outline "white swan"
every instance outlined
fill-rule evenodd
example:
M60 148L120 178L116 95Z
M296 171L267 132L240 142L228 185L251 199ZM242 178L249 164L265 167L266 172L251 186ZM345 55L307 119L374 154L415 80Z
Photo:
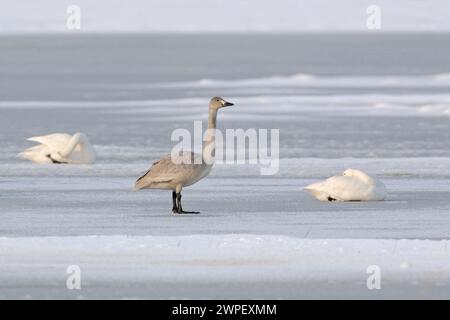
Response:
M77 133L73 135L61 133L48 134L50 135L31 137L26 140L36 142L40 144L29 148L18 155L22 158L33 162L43 164L47 163L82 164L89 164L94 162L96 158L95 150L90 143L88 137L82 133Z
M210 173L214 162L215 144L215 133L217 113L220 108L234 105L219 97L213 97L210 101L209 107L208 128L207 134L203 145L202 154L196 154L192 152L184 151L177 155L175 159L172 158L171 154L167 155L155 162L147 172L136 181L134 189L136 191L143 189L159 189L172 190L173 213L199 213L197 212L190 212L182 210L181 199L181 194L182 188L193 184L205 177Z
M308 192L320 201L374 201L384 200L387 194L385 185L380 181L359 170L353 169L348 169L340 175L334 176L324 181L312 184L304 188Z

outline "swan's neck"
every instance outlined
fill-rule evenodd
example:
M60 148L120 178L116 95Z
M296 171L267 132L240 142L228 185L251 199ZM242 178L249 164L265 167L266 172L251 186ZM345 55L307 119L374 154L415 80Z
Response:
M77 145L79 145L83 148L88 152L92 152L92 147L87 139L83 134L78 134L73 135L66 147L65 149L60 152L60 156L67 157L73 152Z
M210 108L208 118L208 128L206 132L203 145L202 152L203 161L207 164L213 165L214 162L215 152L215 135L217 116L217 109Z

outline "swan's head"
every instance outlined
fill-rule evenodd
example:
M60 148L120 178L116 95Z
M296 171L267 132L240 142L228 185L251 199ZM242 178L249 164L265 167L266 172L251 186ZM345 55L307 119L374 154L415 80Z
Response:
M209 107L217 110L224 107L233 106L234 104L227 101L220 97L213 97L210 101Z
M360 170L354 169L349 168L342 173L343 176L347 176L356 177L362 180L367 181L371 181L372 179L369 175L364 172Z
M341 174L344 176L355 176L366 175L365 173L359 170L355 169L352 169L350 168L346 170Z
M90 144L90 142L88 136L85 134L80 132L76 132L72 137L78 144Z

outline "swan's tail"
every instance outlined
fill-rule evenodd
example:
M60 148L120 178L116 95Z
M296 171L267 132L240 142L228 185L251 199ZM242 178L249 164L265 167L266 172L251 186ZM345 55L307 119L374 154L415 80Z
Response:
M137 191L141 190L143 188L139 186L138 187L137 182L132 189L132 191L136 192Z
M16 158L23 159L27 159L26 156L25 151L21 152L17 154L16 153Z
M142 178L142 177L140 178L136 181L134 186L132 190L134 191L138 191L142 189L147 185Z
M133 191L138 191L144 188L147 184L144 179L146 176L150 171L149 169L147 172L137 179L133 188Z
M38 145L29 148L18 154L17 155L18 158L26 160L29 160L36 163L51 163L51 161L46 155L46 147L43 145Z
M322 190L322 183L320 182L316 182L318 183L314 183L303 188L306 191L312 196L321 201L331 201L330 199L330 195L326 192ZM337 199L333 198L331 199L335 200Z
M316 183L311 184L305 187L304 186L304 190L310 192L310 191L314 191L320 189L321 184L320 182L316 182Z

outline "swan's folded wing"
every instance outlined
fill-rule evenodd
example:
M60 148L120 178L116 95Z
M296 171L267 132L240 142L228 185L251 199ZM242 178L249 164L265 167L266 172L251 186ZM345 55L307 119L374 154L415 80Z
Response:
M174 180L193 179L198 173L198 166L202 166L198 162L202 162L202 156L191 152L183 152L181 155L176 157L175 162L172 159L171 154L167 155L154 163L148 171L136 181L134 189L135 190L146 188L158 188L158 184L170 183Z
M334 193L337 199L344 201L358 201L367 200L368 194L372 188L368 184L362 181L356 177L346 176L341 176L333 182L333 187Z
M169 182L173 180L174 174L176 170L175 165L171 162L170 154L157 161L153 163L151 167L147 172L137 179L134 188L135 191L142 189L151 185L157 183Z
M360 200L366 197L367 186L358 179L353 177L347 176L335 176L321 182L315 183L306 187L305 190L312 194L313 196L322 201L329 200L328 197L339 201L343 201Z
M55 134L51 134L43 136L37 136L31 137L26 140L36 142L45 145L52 149L59 151L64 149L67 145L68 141L70 140L72 136L68 134L60 133L53 133Z

